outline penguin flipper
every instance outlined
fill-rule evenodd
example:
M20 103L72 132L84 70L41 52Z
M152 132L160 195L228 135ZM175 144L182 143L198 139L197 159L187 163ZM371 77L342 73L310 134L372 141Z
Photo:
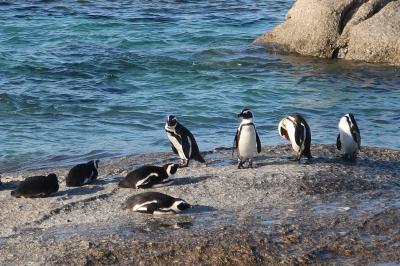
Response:
M303 142L304 142L304 132L305 128L303 124L296 124L295 131L295 141L297 145L301 147Z
M354 140L357 144L359 149L360 149L361 143L361 138L360 133L357 129L352 127L351 129L351 133Z
M232 148L232 157L236 148L237 150L238 144L238 140L239 136L240 132L239 134L239 128L236 132Z
M338 134L336 142L337 149L340 150L341 150L341 147L340 134Z
M257 152L260 153L261 151L261 142L258 134L256 130L256 138L257 148Z
M174 154L178 154L178 151L177 150L172 143L171 141L170 143L171 147Z
M189 138L189 136L185 137L182 137L182 149L186 158L189 159L190 159L190 155L191 145L193 145L193 142L192 144Z

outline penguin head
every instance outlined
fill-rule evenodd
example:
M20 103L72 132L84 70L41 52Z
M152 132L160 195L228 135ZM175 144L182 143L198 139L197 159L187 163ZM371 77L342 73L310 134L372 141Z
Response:
M242 117L244 119L248 119L253 118L253 114L252 113L249 109L246 108L242 110L240 114L238 114L238 117Z
M172 209L176 212L180 212L189 208L191 208L191 205L189 204L185 201L181 199L176 199L176 200L173 205Z
M349 113L345 115L344 115L341 120L346 120L346 121L350 128L354 128L358 130L358 126L353 113Z
M100 160L93 160L88 163L88 164L92 165L95 169L98 169L99 164Z
M167 118L167 124L169 127L173 127L176 126L177 122L176 117L173 115L169 115Z
M162 167L165 169L165 170L168 176L170 176L174 175L177 171L179 167L179 164L167 164Z

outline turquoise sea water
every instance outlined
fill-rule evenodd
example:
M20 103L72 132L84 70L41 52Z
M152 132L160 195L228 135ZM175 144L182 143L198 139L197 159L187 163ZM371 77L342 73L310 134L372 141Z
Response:
M166 115L173 114L195 134L201 150L231 145L238 122L236 115L242 107L250 107L253 111L263 145L273 145L286 143L277 135L276 125L284 115L297 111L304 115L311 127L314 143L335 143L338 119L346 112L354 112L361 131L363 145L400 148L399 122L400 118L400 69L391 67L289 56L278 56L251 44L256 37L281 22L293 1L221 1L209 1L63 1L32 1L0 2L0 172L15 169L65 165L93 158L107 158L135 153L170 150L163 128Z

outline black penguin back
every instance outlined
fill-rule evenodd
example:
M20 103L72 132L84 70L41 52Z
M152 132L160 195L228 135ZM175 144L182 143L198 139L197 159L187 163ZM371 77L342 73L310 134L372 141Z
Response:
M144 165L134 170L127 174L127 175L124 179L119 182L118 186L122 188L136 188L138 182L148 178L147 182L141 186L139 187L142 188L149 188L156 184L157 184L161 183L164 179L168 178L168 174L167 174L165 169L162 167L150 165ZM157 176L155 175L149 176L153 173L157 174Z
M302 151L302 155L306 156L309 160L310 159L312 158L311 151L311 131L309 126L305 119L304 120L303 116L297 113L291 115L289 115L293 117L298 125L303 124L305 128L306 136L304 136L304 150ZM298 128L295 129L298 130Z
M184 137L189 137L191 142L191 148L192 152L189 159L193 159L199 162L204 163L205 163L205 161L201 154L197 143L193 134L185 127L179 123L177 123L175 131L183 138Z
M80 164L77 165L71 168L67 176L66 181L66 186L69 187L77 187L91 182L98 177L98 172L96 166L98 163L98 161L89 161L88 163Z
M46 197L53 193L57 192L59 188L58 177L54 174L50 174L47 176L35 176L29 177L20 183L16 190L11 192L11 196L18 197Z
M176 199L175 198L165 194L157 192L146 192L138 194L128 197L123 206L123 209L130 209L134 207L135 205L142 204L147 202L156 201L156 208L166 208L170 207L174 203Z

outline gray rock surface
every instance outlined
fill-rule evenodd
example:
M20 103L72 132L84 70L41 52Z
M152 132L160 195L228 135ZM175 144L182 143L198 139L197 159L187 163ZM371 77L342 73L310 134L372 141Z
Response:
M297 0L286 16L286 21L280 25L256 39L254 43L262 45L279 52L297 53L303 55L327 58L339 58L377 63L386 63L394 65L400 65L400 0Z
M222 149L209 152L205 155L208 165L192 163L191 167L179 170L175 181L172 185L151 190L182 198L195 206L190 211L180 215L165 215L159 217L122 210L121 206L126 198L143 190L117 188L118 181L129 171L144 163L161 164L179 160L170 153L158 153L138 155L111 160L100 165L98 181L90 185L76 188L65 188L65 179L68 169L64 168L12 173L3 173L3 184L0 189L0 265L217 265L261 265L338 264L361 265L380 263L400 263L400 151L364 147L356 163L343 162L333 145L312 145L314 159L300 163L288 161L292 149L288 146L264 147L255 164L256 168L238 170L229 150ZM55 171L61 182L60 191L52 197L35 199L11 198L10 192L24 176L42 174Z

